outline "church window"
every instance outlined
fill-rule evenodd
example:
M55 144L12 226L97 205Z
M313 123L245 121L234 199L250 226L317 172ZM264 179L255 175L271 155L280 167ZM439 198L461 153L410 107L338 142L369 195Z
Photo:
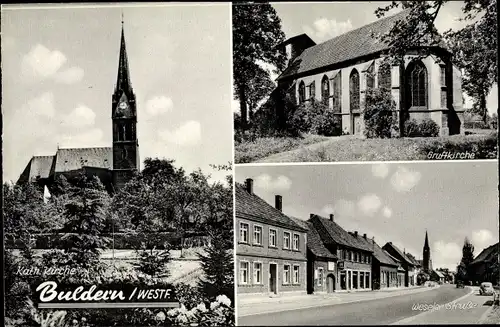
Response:
M428 90L427 79L427 70L422 62L419 61L413 64L410 64L409 71L409 82L410 93L409 95L411 99L411 107L427 107L427 94Z
M335 112L340 112L341 110L341 94L342 90L341 85L341 72L338 72L333 79L332 83L333 89L333 107Z
M325 75L322 80L322 99L323 103L328 104L328 100L330 95L329 80L327 76Z
M350 91L350 107L351 111L360 109L360 89L359 74L357 70L353 69L350 75L349 81L350 81L349 89Z
M441 86L446 86L446 67L444 65L440 65L440 78Z
M315 81L313 81L309 86L309 97L310 99L314 99L315 97Z
M132 123L130 122L125 123L126 130L125 128L125 134L126 140L131 140L133 139L132 134Z
M299 84L298 94L299 96L299 102L300 104L304 102L305 100L305 85L303 81L302 80Z
M369 67L366 72L366 75L367 89L373 89L374 87L375 82L374 69L374 63L372 63Z
M385 88L387 89L391 87L391 74L390 65L386 64L387 63L382 62L379 67L378 74L378 82L379 88Z

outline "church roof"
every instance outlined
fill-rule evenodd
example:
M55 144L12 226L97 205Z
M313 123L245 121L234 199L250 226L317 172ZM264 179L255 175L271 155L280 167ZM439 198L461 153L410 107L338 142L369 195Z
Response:
M324 42L308 48L301 53L278 78L279 80L318 69L328 66L339 64L343 62L374 54L384 50L388 49L388 45L377 39L376 35L382 35L390 31L394 24L403 19L410 13L410 9L405 9L397 14L379 19L374 22L340 35Z
M112 151L112 147L96 147L92 148L59 148L55 156L54 171L57 172L64 172L81 169L83 166L110 169L113 167Z
M275 208L257 195L248 193L242 184L236 183L235 191L236 201L236 217L283 227L293 230L303 232L307 231L304 227L300 226L293 220L279 210Z

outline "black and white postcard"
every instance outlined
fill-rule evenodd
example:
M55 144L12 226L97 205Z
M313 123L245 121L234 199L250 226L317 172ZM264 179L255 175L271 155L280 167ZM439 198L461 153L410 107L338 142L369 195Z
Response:
M119 7L115 5L15 5L2 7L3 220L4 224L5 326L174 326L178 325L221 326L234 325L232 156L230 8L227 4L148 4Z

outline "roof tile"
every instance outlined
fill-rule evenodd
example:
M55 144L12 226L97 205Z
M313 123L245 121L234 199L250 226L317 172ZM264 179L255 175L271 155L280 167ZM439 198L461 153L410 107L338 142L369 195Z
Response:
M290 218L256 195L248 193L243 185L236 183L235 191L236 197L236 216L240 218L252 220L288 228L297 231L306 232L307 230L299 225Z

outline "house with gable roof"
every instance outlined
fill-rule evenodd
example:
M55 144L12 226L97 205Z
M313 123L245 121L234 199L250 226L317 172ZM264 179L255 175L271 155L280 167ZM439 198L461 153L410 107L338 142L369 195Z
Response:
M394 287L398 287L397 280L398 267L400 267L400 263L391 256L384 250L375 242L374 238L370 238L365 234L359 238L367 243L369 247L370 245L373 250L372 277L372 285L373 289L380 289Z
M318 44L305 34L295 36L285 41L281 46L282 52L288 57L288 66L277 79L279 92L272 92L279 107L284 107L279 95L285 92L299 105L314 100L321 101L331 108L338 118L342 132L354 135L361 135L364 129L363 114L365 94L367 90L381 87L389 89L395 102L401 132L405 121L411 118L421 121L425 119L432 119L440 128L440 135L464 134L462 126L464 113L461 80L461 72L451 61L452 55L443 42L431 48L424 42L421 46L410 49L404 59L404 63L382 70L382 58L390 47L376 37L391 30L393 26L405 20L411 9L406 9L394 15L382 18L374 22L350 31ZM419 58L423 47L430 49L431 55L424 58ZM283 119L282 110L278 108L278 119Z
M235 191L236 209L235 213L236 243L236 280L238 296L251 295L268 295L272 296L281 295L306 294L307 236L307 229L297 223L282 212L282 198L279 194L275 196L275 206L271 205L254 193L253 180L248 178L244 185L236 182Z
M307 293L310 294L333 293L336 289L337 271L336 267L337 267L338 258L336 254L331 252L324 244L319 234L311 222L292 217L296 223L307 229Z
M372 289L372 265L373 249L365 242L358 238L357 232L349 233L336 223L332 214L328 219L315 214L311 214L307 223L310 228L315 230L321 241L324 248L337 257L337 264L330 265L327 272L327 281L329 277L332 285L336 286L330 291L368 291ZM323 262L326 260L317 260Z
M482 250L470 264L470 269L473 274L473 279L479 283L484 282L491 282L494 284L498 284L499 275L499 242Z
M407 287L416 285L414 281L416 276L415 271L416 266L414 262L405 254L405 251L401 251L398 247L391 242L387 242L382 248L388 253L395 258L401 263L401 267L405 270L404 275L403 286Z

